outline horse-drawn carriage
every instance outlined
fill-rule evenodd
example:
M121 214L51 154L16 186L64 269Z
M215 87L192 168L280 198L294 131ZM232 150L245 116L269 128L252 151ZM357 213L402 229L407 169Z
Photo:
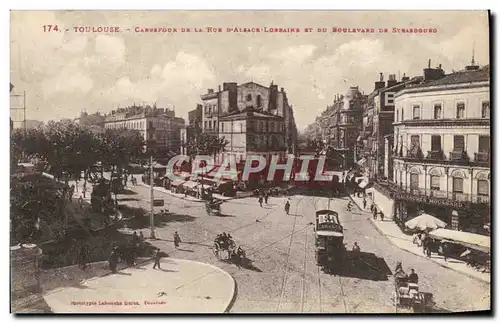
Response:
M246 252L240 247L237 248L235 243L231 236L222 235L218 235L216 239L214 240L213 251L217 259L221 259L221 252L227 252L227 256L225 259L234 263L239 267L241 266L245 267L250 265L250 260L246 256Z
M215 215L220 216L221 214L221 204L224 202L221 200L217 200L219 199L212 198L211 200L207 201L205 205L208 215Z
M416 312L425 312L428 307L432 306L432 295L428 293L421 292L419 289L418 281L411 281L408 276L401 267L397 267L395 271L394 277L395 281L395 290L394 299L395 305L397 309L411 309Z

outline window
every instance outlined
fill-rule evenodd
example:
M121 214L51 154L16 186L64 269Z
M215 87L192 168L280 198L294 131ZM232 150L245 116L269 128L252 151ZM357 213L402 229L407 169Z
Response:
M459 102L458 104L457 102L456 117L457 119L461 119L465 118L465 103L461 102Z
M210 105L208 108L208 115L211 115L212 113L212 108Z
M404 108L402 108L401 111L401 120L404 121Z
M240 133L243 133L244 132L243 128L243 124L241 122L240 125Z
M267 122L264 123L265 127L265 132L269 132L269 123Z
M439 176L431 175L430 180L430 186L431 190L435 190L439 191L440 189L440 178Z
M396 121L399 121L399 110L396 110ZM368 125L368 122L367 123Z
M270 132L274 132L275 130L275 125L272 121L270 124Z
M489 101L487 101L482 103L481 116L481 118L490 118L490 105Z
M490 137L488 136L479 136L479 146L478 151L484 153L489 153L490 151Z
M457 152L461 152L465 151L465 143L464 136L458 135L460 136L454 136L454 146L453 151Z
M420 119L420 106L418 105L414 105L413 108L413 120L417 120Z
M441 136L437 135L432 135L431 138L431 151L433 152L437 152L441 151Z
M434 107L434 119L441 119L442 117L442 105L440 104L435 104Z
M261 122L259 122L259 132L262 132L263 130L263 123Z
M208 123L206 120L204 123L204 128L207 129L208 127Z
M463 193L463 180L462 178L454 177L453 180L453 192L456 193Z
M418 189L419 185L419 174L410 174L410 189Z
M256 101L257 107L261 107L262 103L262 101L261 103L262 99L260 95L257 95L257 97Z
M417 147L421 146L420 145L420 136L418 135L412 135L411 138L411 146L412 148Z
M251 101L252 99L251 93L250 95L249 93L246 97L246 101Z
M489 195L489 181L485 180L478 180L477 183L477 193L478 195L487 196Z

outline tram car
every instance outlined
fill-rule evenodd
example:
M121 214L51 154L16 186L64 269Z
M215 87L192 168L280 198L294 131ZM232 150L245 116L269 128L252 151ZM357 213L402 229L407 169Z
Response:
M338 213L331 210L320 210L316 212L316 223L315 227L316 243L315 241L316 249L316 259L317 265L323 268L323 270L329 270L338 265L339 267L345 255L345 251L343 227L340 223Z

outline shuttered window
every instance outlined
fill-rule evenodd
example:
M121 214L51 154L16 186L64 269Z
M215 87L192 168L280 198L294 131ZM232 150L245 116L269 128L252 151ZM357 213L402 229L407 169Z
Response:
M461 178L456 177L454 178L453 179L453 192L456 193L463 193L463 179Z
M489 181L485 180L478 180L477 183L477 194L480 195L484 195L488 196L489 194Z
M440 177L434 175L430 177L430 184L431 190L440 190Z

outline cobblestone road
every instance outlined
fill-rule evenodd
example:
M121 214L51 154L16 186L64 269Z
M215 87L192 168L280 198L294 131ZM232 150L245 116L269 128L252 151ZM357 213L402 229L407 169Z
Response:
M420 291L433 293L436 308L445 311L460 311L490 309L490 285L442 267L437 264L394 247L369 222L365 213L345 211L348 199L331 199L330 208L338 212L345 229L345 241L349 250L355 241L359 244L363 253L362 261L354 268L350 267L337 276L321 273L315 263L313 226L315 210L327 208L328 199L314 196L293 196L290 217L283 213L284 198L271 198L268 204L261 208L255 198L232 200L223 204L221 217L207 215L203 203L182 200L163 193L155 192L155 198L164 198L167 208L175 214L158 222L157 233L161 240L153 242L173 257L196 260L217 265L233 275L238 285L238 294L231 312L303 312L328 313L392 313L396 311L392 300L394 287L391 271L400 259L406 271L414 267L420 278ZM254 268L241 269L216 259L211 248L215 235L224 231L230 233L236 242L246 250L248 258L253 260ZM121 202L133 207L149 208L149 187L136 186L132 189L139 194L128 196ZM183 241L179 250L174 249L172 240L175 229L179 232ZM148 229L143 229L145 236L149 235Z

